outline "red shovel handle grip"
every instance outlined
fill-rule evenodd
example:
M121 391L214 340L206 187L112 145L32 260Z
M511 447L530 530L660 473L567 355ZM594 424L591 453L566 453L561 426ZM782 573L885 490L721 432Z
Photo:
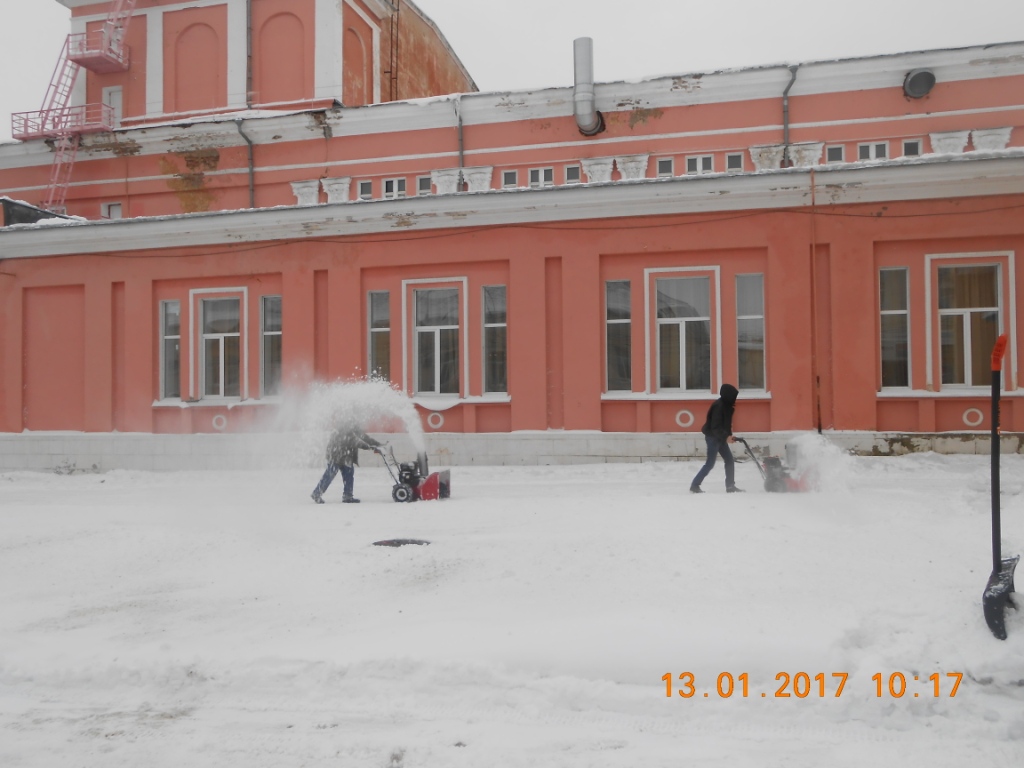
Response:
M1004 355L1008 340L1007 334L1001 334L998 338L993 348L992 355L992 371L1001 371L1002 359Z

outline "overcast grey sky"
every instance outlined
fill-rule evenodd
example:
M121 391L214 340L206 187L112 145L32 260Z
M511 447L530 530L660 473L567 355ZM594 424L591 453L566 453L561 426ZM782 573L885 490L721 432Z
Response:
M1008 0L737 0L697 3L684 0L644 0L624 3L610 0L415 0L416 4L436 22L482 91L520 90L573 84L572 41L579 35L594 38L596 80L603 82L768 64L785 63L1024 40L1024 0ZM0 0L0 48L9 67L0 85L0 141L10 138L10 112L39 109L68 29L69 12L55 0Z

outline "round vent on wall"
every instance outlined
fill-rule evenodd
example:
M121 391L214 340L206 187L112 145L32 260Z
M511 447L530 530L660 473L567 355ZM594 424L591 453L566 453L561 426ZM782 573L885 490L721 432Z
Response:
M917 99L926 96L932 89L935 84L936 79L932 71L925 69L918 69L910 71L906 76L903 85L904 92L908 97Z

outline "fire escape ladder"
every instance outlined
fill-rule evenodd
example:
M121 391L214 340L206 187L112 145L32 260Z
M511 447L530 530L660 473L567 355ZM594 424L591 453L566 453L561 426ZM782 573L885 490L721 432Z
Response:
M51 210L62 208L66 197L76 156L83 134L113 130L113 109L107 104L88 104L81 106L71 106L72 95L80 69L84 68L100 74L127 70L129 65L125 37L137 0L113 0L107 18L101 30L68 35L52 77L40 111L12 114L12 134L16 139L50 138L54 140L54 157L44 207Z
M46 210L58 212L63 212L75 160L80 142L80 134L70 132L56 138L54 142L55 152L46 199L42 206Z

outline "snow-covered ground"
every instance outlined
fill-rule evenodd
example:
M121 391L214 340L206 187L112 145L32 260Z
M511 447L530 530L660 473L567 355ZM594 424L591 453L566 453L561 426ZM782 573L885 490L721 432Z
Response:
M1007 611L1008 640L996 641L983 621L981 597L991 566L988 457L923 454L896 458L852 458L821 449L821 489L803 494L767 494L751 461L736 467L745 494L725 495L721 465L708 477L702 497L685 492L700 462L502 468L452 468L452 499L399 505L390 498L391 482L377 457L366 453L355 483L362 505L341 505L340 478L319 507L309 499L319 468L222 473L0 474L0 766L167 767L525 768L727 766L734 768L1018 765L1024 752L1024 612ZM1024 552L1024 455L1003 456L1003 555ZM429 545L388 548L372 542L399 537L425 538Z

